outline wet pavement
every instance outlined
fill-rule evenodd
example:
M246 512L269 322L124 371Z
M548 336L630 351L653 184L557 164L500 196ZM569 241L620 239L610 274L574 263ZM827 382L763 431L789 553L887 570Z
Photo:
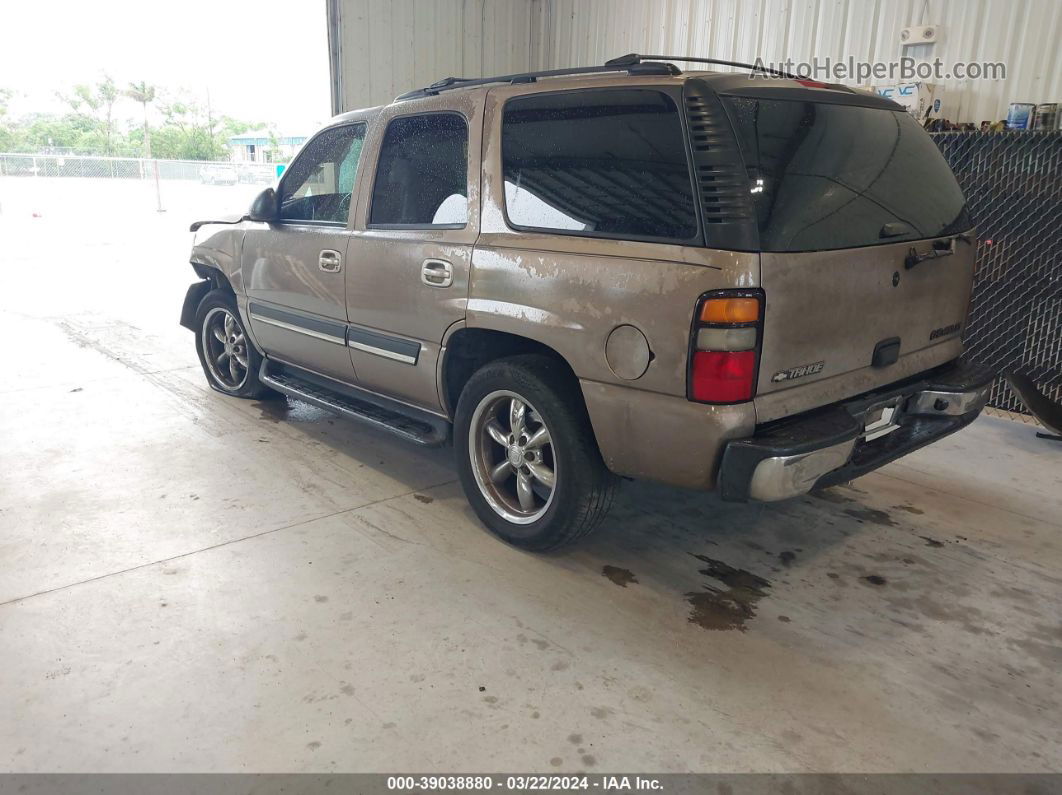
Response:
M192 279L181 210L158 215L133 202L120 223L76 218L64 204L34 220L7 198L0 224L6 250L0 275L0 324L7 366L0 428L0 769L19 771L613 771L1047 771L1062 757L1062 489L1062 447L1035 438L1035 428L993 417L849 485L781 504L736 506L707 495L627 481L600 532L567 554L535 556L506 547L482 531L460 493L448 450L423 450L300 403L230 400L206 389L190 333L175 325L185 287Z

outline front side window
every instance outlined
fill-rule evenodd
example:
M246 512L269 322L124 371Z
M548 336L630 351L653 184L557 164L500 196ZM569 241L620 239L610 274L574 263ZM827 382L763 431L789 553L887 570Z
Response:
M382 144L373 191L369 226L426 227L460 228L468 222L467 182L468 130L465 119L454 113L433 113L393 119L389 124Z
M502 134L502 154L507 218L513 227L604 237L686 242L697 234L696 213L681 119L675 100L657 90L615 89L532 95L513 99L505 105Z
M363 123L326 130L314 138L298 156L287 171L281 184L280 215L281 220L346 223L366 127Z

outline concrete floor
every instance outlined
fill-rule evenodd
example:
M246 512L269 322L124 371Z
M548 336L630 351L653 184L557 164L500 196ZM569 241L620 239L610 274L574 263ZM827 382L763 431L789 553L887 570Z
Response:
M460 493L448 451L425 451L303 405L229 400L206 389L189 333L174 324L190 271L186 214L132 214L124 226L81 219L59 208L52 216L1 215L0 326L6 369L0 427L0 771L1050 771L1062 756L1062 488L1062 448L1034 438L1034 427L993 418L845 487L779 505L727 506L712 496L629 482L599 534L566 555L534 556L508 548L482 531Z

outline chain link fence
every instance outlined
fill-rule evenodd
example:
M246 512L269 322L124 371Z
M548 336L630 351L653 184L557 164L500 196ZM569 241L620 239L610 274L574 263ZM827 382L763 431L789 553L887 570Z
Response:
M16 154L0 153L0 176L94 178L145 180L157 179L199 181L208 184L271 184L276 178L276 164L245 162L211 161L195 161L62 155Z
M969 321L964 338L968 358L1000 370L1008 367L1031 378L1043 394L1055 401L1062 401L1062 131L1024 132L989 133L973 132L938 133L933 136L959 181L978 229L977 268ZM988 406L1032 420L1023 404L1001 376L992 387Z
M277 180L277 163L176 160L45 154L0 153L0 220L12 221L23 218L52 219L62 218L77 224L116 218L143 218L144 213L166 213L184 223L219 213L228 215L245 210L257 193Z

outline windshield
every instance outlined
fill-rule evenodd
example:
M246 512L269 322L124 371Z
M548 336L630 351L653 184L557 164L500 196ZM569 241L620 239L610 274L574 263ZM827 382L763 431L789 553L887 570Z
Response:
M764 251L801 251L839 249L942 236L966 231L971 225L963 195L951 171L931 138L907 112L801 101L724 97L745 160L760 233L760 248Z

